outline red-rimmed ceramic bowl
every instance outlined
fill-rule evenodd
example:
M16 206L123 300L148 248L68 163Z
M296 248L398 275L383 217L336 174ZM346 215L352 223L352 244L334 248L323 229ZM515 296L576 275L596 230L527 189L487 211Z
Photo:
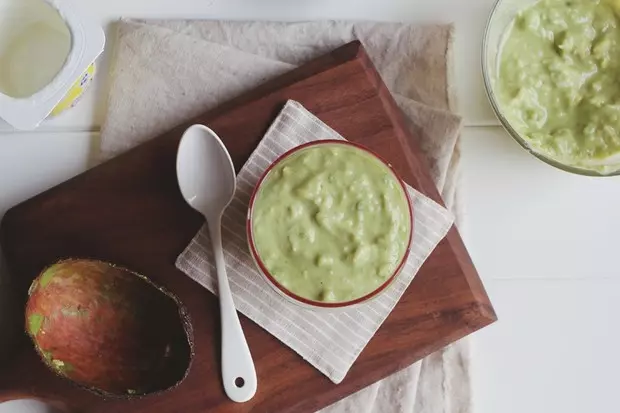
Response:
M249 205L246 227L247 237L251 254L260 272L273 289L289 301L295 304L314 309L333 309L346 308L366 302L376 297L391 284L402 270L409 256L413 234L414 221L412 203L404 183L391 166L375 153L360 145L348 141L334 140L320 140L300 145L283 154L270 165L260 178L252 194ZM263 183L272 171L278 164L292 155L309 148L313 148L321 145L341 145L356 148L369 154L379 161L390 171L401 186L407 202L410 220L410 230L406 248L403 257L393 273L386 281L374 290L361 297L349 301L339 302L325 302L312 300L298 295L281 285L269 271L262 260L254 242L253 223L253 212L255 201L261 189Z

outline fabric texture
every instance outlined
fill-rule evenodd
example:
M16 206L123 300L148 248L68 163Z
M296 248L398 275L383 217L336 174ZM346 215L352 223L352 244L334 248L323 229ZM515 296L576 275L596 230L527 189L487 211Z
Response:
M112 157L210 109L282 73L354 39L360 39L405 116L409 127L425 152L430 165L433 178L447 206L456 215L457 225L461 211L458 196L459 149L458 142L462 119L449 111L456 106L450 88L450 61L453 32L452 25L413 25L394 23L330 21L292 23L233 21L141 21L121 20L118 27L111 77L107 117L102 129L101 144L101 160ZM322 413L354 412L359 413L410 412L423 413L446 412L467 413L471 411L470 356L467 340L461 340L429 356L423 360L324 409Z
M341 382L360 353L390 313L424 262L452 226L454 218L449 211L409 186L407 190L414 210L413 235L411 250L402 271L382 294L372 300L347 310L321 311L304 308L287 300L274 290L259 272L249 251L246 236L246 220L251 194L259 179L272 162L289 150L309 142L328 139L345 140L342 136L326 125L295 101L289 100L237 176L237 188L234 199L225 212L222 221L224 257L235 304L237 309L294 350L336 384ZM217 293L217 275L206 223L175 263L178 268L213 293Z

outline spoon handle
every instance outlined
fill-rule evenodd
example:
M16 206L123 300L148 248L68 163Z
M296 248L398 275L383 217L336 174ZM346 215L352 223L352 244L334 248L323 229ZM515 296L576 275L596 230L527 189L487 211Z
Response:
M223 252L221 234L221 217L208 224L215 257L218 280L218 288L220 305L222 340L221 358L222 364L222 376L225 392L230 399L236 402L244 402L250 400L256 392L257 386L257 378L255 368L250 351L238 318L227 276Z

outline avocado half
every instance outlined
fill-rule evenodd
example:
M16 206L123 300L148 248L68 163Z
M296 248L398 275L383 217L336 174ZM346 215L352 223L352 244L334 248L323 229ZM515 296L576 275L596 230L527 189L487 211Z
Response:
M176 297L144 276L106 262L93 260L69 259L54 264L45 269L32 283L26 308L26 330L43 362L57 374L100 395L125 397L142 396L163 391L178 386L187 375L193 356L193 335L187 311Z

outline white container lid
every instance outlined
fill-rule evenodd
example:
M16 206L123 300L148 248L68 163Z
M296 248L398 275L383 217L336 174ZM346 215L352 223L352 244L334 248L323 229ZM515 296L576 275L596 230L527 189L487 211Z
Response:
M101 26L91 18L82 14L67 0L42 0L56 10L65 23L71 35L71 48L63 66L51 82L28 98L17 98L9 96L0 92L0 117L17 129L24 130L31 130L37 128L63 98L75 82L88 68L103 51L105 43L105 36Z

